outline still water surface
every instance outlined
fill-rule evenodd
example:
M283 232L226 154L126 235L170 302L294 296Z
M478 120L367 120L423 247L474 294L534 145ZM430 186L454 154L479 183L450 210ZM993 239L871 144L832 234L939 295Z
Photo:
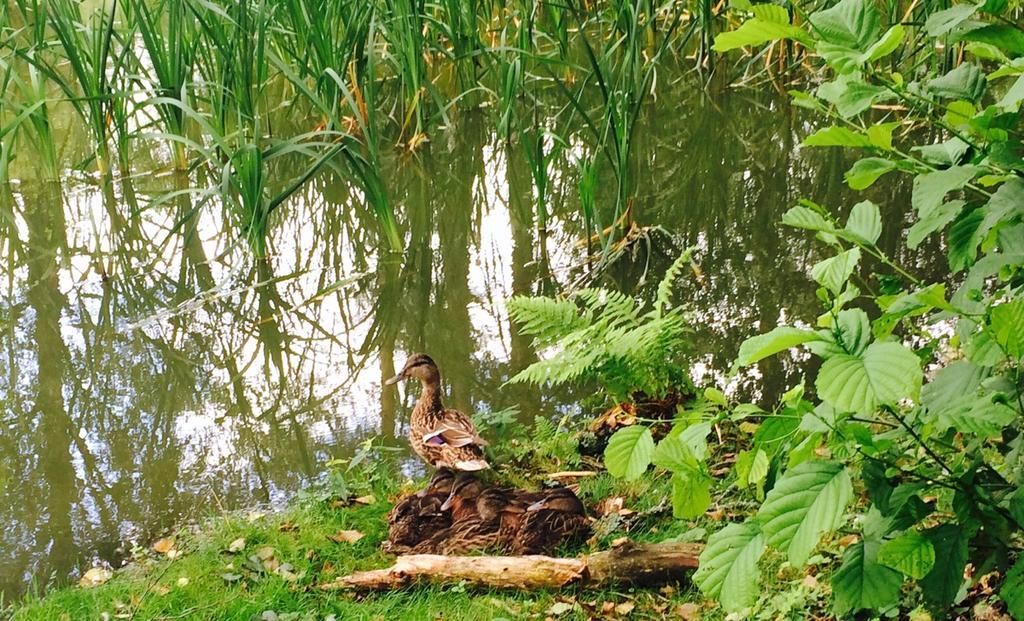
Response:
M534 216L530 176L520 149L497 138L483 119L466 113L415 157L395 154L386 164L389 189L408 248L402 256L382 253L375 222L356 191L329 174L319 177L287 204L272 228L269 260L257 262L236 246L223 209L207 205L193 215L189 196L153 202L168 191L213 182L161 172L125 179L106 189L72 175L59 186L33 181L27 170L0 195L0 248L4 256L0 294L0 590L9 598L23 590L32 576L64 578L97 561L116 562L131 541L145 542L178 522L216 510L279 502L318 475L327 459L349 455L361 441L402 437L415 389L381 388L410 351L428 351L441 365L450 405L470 412L517 407L525 418L580 410L574 393L501 386L506 378L537 358L529 340L516 334L501 304L508 295L563 291L584 273L585 251L575 197L577 178L572 146L552 167L551 217L542 231ZM660 92L637 133L638 195L632 213L637 224L665 229L604 278L604 284L634 291L643 273L653 283L680 247L698 244L702 278L688 276L679 283L679 297L691 305L696 319L694 376L766 405L804 373L800 359L775 359L730 380L726 374L742 338L785 321L812 322L818 311L806 268L824 255L813 239L778 225L782 213L801 196L848 209L854 200L840 182L852 159L838 150L798 148L800 140L815 128L803 114L770 95L734 93L708 98L691 85L679 83ZM882 244L895 248L907 187L888 185L873 189L888 224ZM903 260L927 270L928 254Z

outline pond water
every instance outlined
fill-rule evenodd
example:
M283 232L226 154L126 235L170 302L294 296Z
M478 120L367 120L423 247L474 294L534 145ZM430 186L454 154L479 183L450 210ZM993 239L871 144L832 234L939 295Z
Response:
M34 182L26 169L0 195L0 244L4 257L0 301L0 590L9 599L35 580L63 579L96 562L117 562L134 540L141 543L184 520L216 511L282 501L317 476L326 460L347 455L371 437L400 446L415 387L381 388L410 351L428 351L440 364L450 405L470 412L517 406L524 418L567 412L584 415L575 393L502 385L505 379L537 358L528 338L517 335L501 304L511 294L552 293L569 286L585 271L585 245L576 203L577 170L569 156L552 163L551 218L542 232L534 217L530 176L520 150L499 140L482 117L465 113L415 156L395 153L383 165L407 249L403 256L384 253L373 217L346 182L327 173L315 179L283 208L272 227L269 259L257 263L238 247L222 207L207 204L196 212L188 194L153 202L167 192L208 182L156 170L103 187L72 174L59 185ZM601 281L633 291L643 273L653 283L682 246L698 245L701 277L689 274L678 282L679 295L695 312L695 378L767 405L804 372L800 359L777 358L731 379L726 374L742 338L785 321L813 322L818 310L806 268L825 255L810 236L779 226L781 214L803 196L828 206L853 205L853 196L840 181L851 157L836 150L798 148L800 140L815 128L805 114L771 93L737 92L711 97L682 80L662 89L637 130L638 191L632 214L637 225L663 228ZM902 222L909 187L880 185L873 193L888 222ZM886 226L884 245L895 247L899 226ZM930 252L903 259L926 270Z

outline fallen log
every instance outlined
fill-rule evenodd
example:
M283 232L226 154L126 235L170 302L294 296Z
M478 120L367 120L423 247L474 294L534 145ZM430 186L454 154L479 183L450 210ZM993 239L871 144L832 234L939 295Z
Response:
M439 583L465 582L479 587L528 589L559 588L574 584L591 587L617 584L650 585L679 580L698 567L698 558L703 548L701 544L685 543L632 544L628 542L612 549L576 558L557 558L540 555L522 556L450 556L426 554L399 556L392 567L353 573L318 586L324 590L392 590L422 582Z

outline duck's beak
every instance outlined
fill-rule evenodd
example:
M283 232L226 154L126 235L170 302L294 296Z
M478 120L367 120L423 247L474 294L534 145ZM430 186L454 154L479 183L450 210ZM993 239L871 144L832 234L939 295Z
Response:
M399 374L385 381L383 385L392 385L397 383L405 378L400 372Z
M547 500L541 500L529 505L526 509L527 512L533 512L548 508Z

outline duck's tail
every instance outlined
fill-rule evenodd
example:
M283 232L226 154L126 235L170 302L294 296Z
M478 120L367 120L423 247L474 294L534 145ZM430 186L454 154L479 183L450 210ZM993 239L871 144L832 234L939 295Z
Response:
M466 472L478 471L490 468L489 463L483 459L475 459L471 460L463 460L457 461L453 464L453 468L460 471L468 471Z

